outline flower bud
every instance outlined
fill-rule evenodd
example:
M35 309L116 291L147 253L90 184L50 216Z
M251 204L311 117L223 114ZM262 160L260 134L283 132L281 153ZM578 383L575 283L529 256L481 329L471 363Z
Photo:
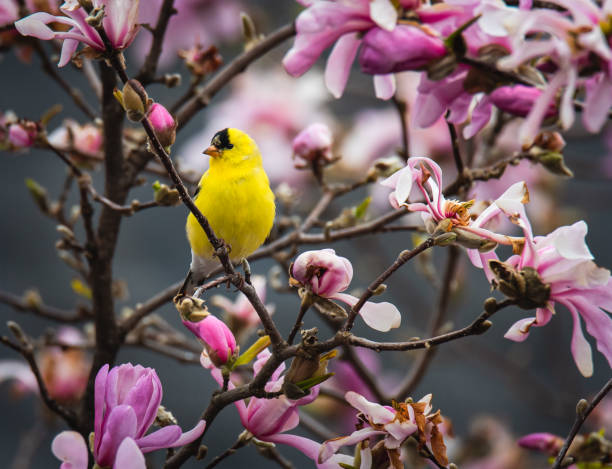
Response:
M542 92L540 88L522 85L516 85L512 86L505 86L497 88L490 93L489 97L495 106L501 110L510 114L523 117L527 116L531 110L536 100L538 99ZM545 113L545 117L551 117L557 114L557 107L552 100Z
M378 28L373 28L364 36L359 56L359 62L364 73L375 75L393 73L409 70L419 70L426 66L432 60L441 58L447 54L447 50L443 40L433 32L418 25L407 25L399 24L391 31Z
M293 149L293 155L306 161L321 161L327 163L332 160L331 145L332 147L332 135L328 126L321 123L315 123L310 125L300 132L295 138L292 143Z
M8 141L13 147L18 149L31 147L35 143L37 132L36 124L33 122L29 122L25 121L25 122L11 124L8 129Z
M207 317L198 322L192 322L187 320L183 320L183 324L195 335L204 342L206 348L211 362L217 367L221 367L237 354L237 347L234 335L224 322L212 315L208 315Z
M126 112L128 119L134 122L139 122L143 120L150 105L150 101L144 88L136 79L130 79L125 84L122 91L115 90L114 94L116 98L120 103Z
M336 255L334 249L324 249L322 250L305 252L298 256L290 268L290 272L293 282L304 286L314 293L324 297L328 297L345 290L349 285L352 279L353 273L352 265L348 259Z
M563 439L553 434L542 432L540 433L534 433L521 437L518 441L518 445L524 448L540 451L552 455L556 455L563 445Z
M150 108L147 116L153 128L158 139L164 148L170 147L175 142L177 123L164 106L158 103L154 103Z

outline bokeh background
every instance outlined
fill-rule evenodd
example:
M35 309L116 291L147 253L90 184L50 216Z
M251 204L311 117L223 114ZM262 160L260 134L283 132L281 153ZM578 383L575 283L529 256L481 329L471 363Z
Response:
M582 397L591 397L610 377L609 365L595 350L595 376L586 380L577 371L570 353L571 316L560 307L557 315L546 328L534 330L527 341L518 345L502 338L507 328L519 318L529 315L516 309L503 310L493 318L493 327L485 334L439 346L426 375L414 393L416 399L427 393L434 393L433 404L452 420L457 439L465 439L478 416L495 416L514 436L542 430L565 435L573 422L575 402ZM222 92L205 111L196 116L178 136L172 155L185 166L206 161L200 154L215 131L227 125L238 126L252 134L266 135L265 142L260 142L274 184L287 183L298 193L297 213L304 214L319 195L308 174L293 169L286 135L302 129L278 129L266 116L281 115L299 128L317 120L327 121L344 140L342 170L336 170L333 177L349 181L367 166L368 150L398 137L390 121L397 118L393 104L374 100L371 81L354 69L345 95L337 102L326 93L320 68L298 79L287 78L279 64L289 41L246 72L235 84ZM31 177L47 188L51 195L59 193L67 170L53 154L34 149L20 154L0 152L0 289L17 294L35 286L47 304L70 310L78 300L69 286L74 274L58 259L54 245L58 237L54 223L40 214L26 189L23 179ZM554 202L530 213L540 235L557 226L583 219L590 225L587 240L599 266L612 267L610 243L612 186L612 151L606 144L607 129L600 138L589 136L577 125L567 134L566 163L575 173L573 180L554 179ZM129 298L119 303L117 310L144 301L184 276L190 257L184 233L185 208L180 206L142 211L123 221L114 266L115 276L128 284ZM30 454L33 468L59 467L49 450L50 439L63 427L46 416L36 395L15 396L9 383L0 384L0 448L4 467L11 467L17 454ZM26 65L10 51L2 54L0 110L13 110L21 117L36 119L57 102L64 108L49 127L59 126L65 117L83 118L65 94L41 72L36 58ZM208 372L196 365L178 365L176 361L144 350L125 347L117 360L156 368L164 387L163 404L172 411L185 430L194 424L216 386ZM386 341L424 335L437 298L437 285L422 275L422 264L413 261L390 279L385 299L397 305L402 313L402 329L383 336ZM402 251L414 243L408 231L360 238L330 246L352 261L356 275L351 288L363 288ZM237 11L247 10L263 33L289 22L299 10L296 2L255 1L241 5L234 1L226 13L229 30L207 35L202 25L200 40L218 43L226 62L241 51ZM449 327L467 325L481 310L482 301L491 293L482 272L473 268L461 254L457 287L447 317ZM214 456L233 444L242 429L235 408L229 407L220 414L203 441ZM268 288L268 302L276 305L275 321L286 334L293 323L298 306L297 295L277 293ZM54 324L0 304L2 321L17 320L28 334L36 336ZM185 84L173 90L154 84L149 93L164 104L175 102L189 83L187 70L170 56L166 68L183 74ZM388 353L381 357L385 375L404 376L419 353ZM253 447L246 447L218 467L270 467L271 462L256 455ZM329 220L367 195L366 189L335 202L324 215ZM87 86L79 72L67 67L59 71L65 79L87 92ZM447 251L436 248L432 260L434 278L441 278ZM299 467L312 467L312 463L290 448L280 448ZM175 309L169 303L158 311L165 319L180 328ZM370 216L388 209L380 192L375 191ZM151 200L150 177L148 183L133 191L132 198ZM255 273L266 275L274 264L267 259L251 264ZM438 132L422 149L414 148L414 154L445 143ZM318 325L324 338L329 330L311 313L306 325ZM369 338L383 338L359 323L356 331ZM143 54L135 47L127 56L129 65L136 63ZM0 347L0 358L17 358L12 351ZM95 174L94 185L102 187L100 174ZM184 467L202 467L202 463L191 462ZM452 170L445 173L447 183L452 180ZM151 457L159 465L162 453ZM302 428L300 434L317 438ZM145 9L157 3L142 2ZM216 291L234 297L232 291ZM2 323L0 334L9 332ZM325 415L325 407L314 410ZM400 147L399 139L390 148Z

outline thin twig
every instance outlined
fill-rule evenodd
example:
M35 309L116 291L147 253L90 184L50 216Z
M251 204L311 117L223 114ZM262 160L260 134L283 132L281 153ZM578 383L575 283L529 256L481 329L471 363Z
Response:
M177 114L177 119L180 129L200 110L207 106L212 97L225 86L237 75L244 71L250 64L295 34L295 25L291 23L280 28L276 31L270 34L261 40L255 45L234 59L216 75L192 98L187 102Z
M228 457L232 455L239 449L243 447L248 443L247 439L238 437L238 439L232 446L222 453L214 458L204 469L211 469Z
M47 407L53 412L65 420L72 428L76 428L77 422L76 414L71 410L66 408L60 404L50 396L35 358L31 342L24 337L22 339L28 341L22 345L15 343L4 336L0 336L0 343L5 345L21 354L28 363L36 379L38 386L41 398Z
M572 442L583 424L589 415L603 398L605 397L612 388L612 379L610 379L597 394L586 408L580 409L580 401L576 413L576 417L573 425L560 451L555 460L551 469L559 469L566 454Z
M0 291L0 303L8 304L16 310L22 312L30 312L55 321L63 323L74 323L89 317L83 310L80 309L75 312L73 311L68 311L42 304L28 302L16 295L4 291Z
M432 318L428 336L434 336L438 331L442 325L447 310L459 256L459 249L455 246L450 246L448 257L437 307ZM436 347L431 347L425 349L416 359L405 380L400 386L395 399L398 401L402 401L411 394L423 376L435 352Z
M446 121L450 135L450 139L452 147L452 151L458 175L463 174L464 170L464 164L461 155L459 147L459 141L457 132L453 123L449 121L447 116Z
M159 11L159 16L155 28L151 31L152 35L152 42L149 52L141 69L136 78L144 85L150 83L154 78L161 53L167 27L172 15L178 12L174 7L174 0L164 0Z
M74 88L64 80L64 78L57 72L57 68L49 59L39 40L32 40L31 42L35 51L41 60L43 69L72 99L78 108L88 117L93 120L98 116L91 108L84 99L80 91Z
M303 318L305 314L312 304L309 297L305 297L302 301L300 307L296 320L288 336L287 341L288 344L291 345L296 335L303 323Z
M286 469L294 469L293 464L289 460L282 456L276 447L267 447L257 446L258 452L263 456L277 463L281 468Z
M383 272L372 282L361 296L355 305L352 307L346 322L341 331L350 331L361 308L373 295L376 290L386 279L407 262L416 256L434 245L434 239L430 237L425 241L411 251L402 251L398 256L394 263Z
M401 155L404 160L407 161L410 155L409 148L409 132L408 121L407 117L408 107L406 101L400 99L395 96L393 98L393 103L395 104L400 120L402 140L402 150Z

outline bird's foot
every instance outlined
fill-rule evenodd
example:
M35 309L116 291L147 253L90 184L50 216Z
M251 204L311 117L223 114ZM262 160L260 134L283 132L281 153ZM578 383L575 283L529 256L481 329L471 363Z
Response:
M248 284L252 286L251 279L251 271L250 266L246 258L242 258L241 261L242 266L244 273L244 281Z

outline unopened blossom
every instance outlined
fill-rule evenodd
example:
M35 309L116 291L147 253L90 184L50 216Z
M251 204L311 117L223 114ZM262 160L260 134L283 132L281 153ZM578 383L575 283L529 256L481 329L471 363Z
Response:
M525 234L525 246L521 254L510 257L505 263L519 272L526 268L531 268L536 271L542 283L550 287L550 293L546 306L538 307L535 316L519 320L508 331L504 337L516 341L523 341L528 337L531 327L540 327L546 325L555 313L555 303L560 303L570 311L574 323L571 344L571 351L579 371L587 378L593 374L593 367L591 346L584 337L581 322L585 323L587 332L595 339L598 350L603 354L612 367L612 319L607 311L612 309L612 283L609 270L598 266L592 261L593 257L585 241L587 226L583 220L569 226L563 226L544 237L540 236L534 238L528 218L520 211L511 212L506 208L505 213L517 218Z
M519 446L526 448L544 452L552 456L556 456L563 445L564 439L554 434L542 432L543 433L534 433L523 436L518 441Z
M431 400L432 396L430 393L417 402L409 402L395 403L393 407L371 402L356 392L350 391L345 394L346 401L352 406L359 411L359 419L363 426L348 436L332 439L324 442L321 448L318 460L323 463L330 458L343 446L354 445L362 441L372 438L382 438L388 453L396 453L398 458L401 445L409 436L416 435L420 445L424 445L429 441L432 451L439 463L447 465L446 449L441 431L437 426L444 423L439 411L432 412Z
M101 129L96 124L88 123L82 125L71 119L67 119L62 125L49 134L48 141L57 148L64 150L74 150L78 153L88 156L94 156L99 154L102 148L103 140Z
M316 122L310 125L300 132L293 140L292 144L294 156L308 162L319 161L324 163L332 161L332 146L333 140L332 133L329 127L325 124Z
M110 369L108 365L104 365L97 374L95 382L95 409L93 451L94 459L98 466L116 469L146 469L143 453L165 448L182 446L193 441L204 431L205 423L202 419L192 430L184 433L178 425L169 425L147 435L148 430L155 420L162 397L162 387L155 370L127 363ZM85 441L74 432L66 431L59 434L54 440L52 448L57 457L65 461L61 468L87 469L87 447Z
M367 74L378 75L421 69L433 60L441 58L447 54L447 50L443 40L434 30L415 24L408 25L400 24L390 31L378 28L374 28L367 32L363 38L358 60L362 71Z
M154 130L156 135L163 147L169 147L175 142L177 123L172 116L164 106L158 103L153 103L148 111L147 117Z
M261 323L259 316L253 307L251 303L244 294L239 293L237 298L233 302L226 297L221 295L215 295L211 297L211 304L220 308L226 313L225 317L232 331L239 336L242 331L246 332ZM254 275L251 280L252 284L255 289L258 296L264 304L266 300L266 278L261 275ZM266 308L271 315L274 311L274 305L266 305Z
M59 67L65 66L70 62L80 42L97 51L103 52L106 48L97 30L86 21L88 13L80 4L78 0L65 0L60 9L65 16L56 16L43 12L34 13L14 23L18 32L25 36L32 36L42 40L58 39L63 41ZM104 8L104 17L102 21L102 26L113 48L119 50L128 47L134 38L139 28L136 22L138 13L139 0L93 0L93 8ZM56 30L51 29L48 24L57 23L68 26L70 29L63 28Z
M395 80L391 72L419 68L431 60L441 55L443 44L435 31L426 32L417 24L403 26L396 32L399 15L396 3L389 0L366 0L346 1L339 0L312 2L296 19L296 38L293 46L284 57L283 64L288 73L294 76L300 76L312 67L324 50L334 45L327 62L325 73L325 81L328 89L337 98L341 96L346 85L352 64L362 43L362 38L369 37L360 56L360 63L368 73L373 73L376 96L382 99L389 99L395 93ZM399 2L407 10L416 9L420 2ZM383 63L383 59L387 60L389 53L394 56L390 60L396 64ZM393 41L397 41L400 45L389 49ZM375 32L378 30L389 31L391 35Z
M342 292L347 289L352 279L353 273L352 265L348 259L336 255L334 249L325 249L314 251L307 251L299 255L292 265L291 270L292 284L300 285L315 294L325 298L338 300L352 306L358 302L358 298ZM384 332L400 326L401 320L401 314L393 304L386 302L376 303L367 301L358 312L369 327Z
M9 125L8 130L8 142L16 149L21 149L28 148L34 145L38 131L35 123L26 121L14 123Z
M237 347L235 338L232 332L225 323L210 313L208 316L198 322L193 322L183 319L183 324L195 335L204 342L208 356L213 364L218 367L222 366L230 360L237 352Z

